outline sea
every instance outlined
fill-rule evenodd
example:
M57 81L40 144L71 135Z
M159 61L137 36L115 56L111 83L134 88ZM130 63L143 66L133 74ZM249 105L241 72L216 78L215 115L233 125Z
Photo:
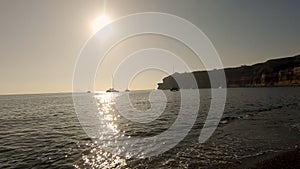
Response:
M192 127L188 130L176 130L176 136L184 136L180 141L163 152L149 156L132 156L128 154L119 154L105 147L102 141L107 143L108 138L101 134L103 127L108 127L116 133L123 133L119 136L125 139L144 138L157 136L166 131L174 124L181 109L181 91L163 91L166 97L162 98L151 94L151 90L110 93L81 93L93 97L98 108L96 113L102 114L101 118L109 118L111 123L105 123L96 127L98 135L91 136L87 128L86 121L82 120L83 113L75 109L73 98L74 94L69 93L11 95L0 95L0 168L108 168L231 168L242 168L248 165L254 165L255 161L248 160L265 154L289 151L300 146L300 87L278 87L274 88L228 88L224 112L217 127L212 136L203 143L199 143L199 137L204 125L211 103L211 89L190 89L189 93L199 93L200 102L198 111L192 124L185 124ZM163 104L163 111L151 120L139 122L127 119L118 113L117 106L123 107L122 111L127 111L126 106L132 107L140 113L150 110L151 106L155 108L156 104ZM141 145L127 145L121 150L126 152L126 148L134 147L139 154L152 152L151 146L156 146L155 142L146 148ZM194 118L191 114L194 109L195 100L191 97L184 109L185 117ZM130 104L121 101L124 95L129 96ZM167 144L175 135L164 135ZM154 104L148 100L151 96ZM129 141L125 144L135 144ZM152 116L149 112L146 116Z

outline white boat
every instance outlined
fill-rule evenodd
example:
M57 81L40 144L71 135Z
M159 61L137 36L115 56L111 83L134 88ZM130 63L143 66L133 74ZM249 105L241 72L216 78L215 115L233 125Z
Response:
M113 89L115 88L108 88L110 89L106 90L106 92L118 92L120 91Z
M112 75L112 87L105 91L108 92L120 92L118 90L114 89L113 85L114 87L114 80Z

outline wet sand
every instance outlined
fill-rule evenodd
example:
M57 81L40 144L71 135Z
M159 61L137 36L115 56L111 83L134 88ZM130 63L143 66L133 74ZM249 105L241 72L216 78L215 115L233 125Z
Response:
M282 169L280 168L291 169L299 169L300 167L300 149L298 148L295 150L291 151L275 155L273 157L265 159L266 160L261 160L256 164L255 168L259 169L268 168L275 168Z
M221 125L221 129L226 133L233 136L241 138L248 138L242 143L246 146L249 144L255 144L255 142L265 142L264 144L270 146L261 148L257 145L257 149L266 149L257 153L246 155L244 157L237 159L232 163L224 165L217 167L226 168L295 168L300 168L300 114L298 105L293 105L287 107L281 108L276 110L261 112L251 115L244 119L233 120L227 124Z

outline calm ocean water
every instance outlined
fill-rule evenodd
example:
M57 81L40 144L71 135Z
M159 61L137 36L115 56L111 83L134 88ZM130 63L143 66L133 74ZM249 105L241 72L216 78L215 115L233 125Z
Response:
M210 105L210 91L205 89L200 90L201 100L201 105L196 122L187 136L176 146L170 150L158 156L140 159L118 156L105 151L90 139L81 127L76 115L71 94L10 95L6 96L0 96L0 168L213 168L223 166L229 166L238 167L246 158L253 157L266 153L285 151L300 146L300 88L237 88L228 90L227 101L223 117L218 128L212 137L205 144L199 144L198 139L208 109ZM168 129L176 119L180 106L180 93L166 91L167 105L165 110L161 117L154 121L143 125L128 121L117 115L112 102L101 102L101 98L106 97L106 93L96 95L97 102L110 106L109 111L118 117L114 125L128 136L135 137L144 137L156 135ZM148 99L150 91L136 91L129 94L133 105L136 109L145 110L151 108ZM117 100L123 93L119 93L116 97Z

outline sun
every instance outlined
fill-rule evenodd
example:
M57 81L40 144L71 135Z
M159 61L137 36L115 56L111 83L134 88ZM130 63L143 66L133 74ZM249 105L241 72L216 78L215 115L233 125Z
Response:
M93 21L93 32L95 33L103 27L108 24L112 22L111 18L109 16L105 15L102 15L98 17Z

